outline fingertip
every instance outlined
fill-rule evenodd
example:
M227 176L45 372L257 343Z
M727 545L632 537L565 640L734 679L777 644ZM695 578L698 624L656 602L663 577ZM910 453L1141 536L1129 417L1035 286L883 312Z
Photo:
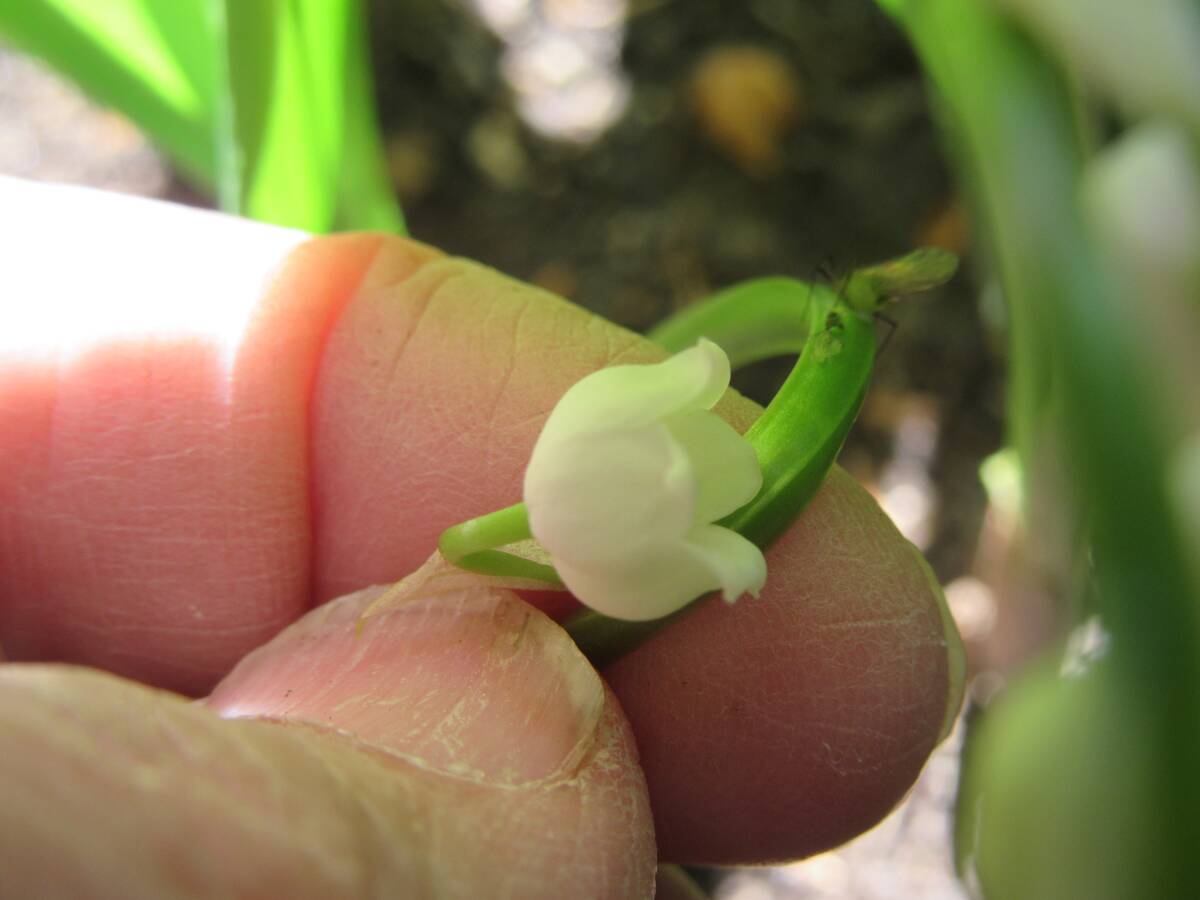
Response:
M514 596L435 558L425 567L391 588L373 588L324 604L244 660L205 702L225 717L256 718L332 731L377 754L401 774L416 768L444 798L434 818L457 835L461 846L434 845L428 867L451 881L470 881L491 866L504 865L524 888L496 895L549 897L573 895L583 883L594 897L647 896L656 859L651 819L633 737L615 699L562 629Z
M511 595L433 557L426 566L390 588L370 588L323 605L244 658L207 699L207 704L229 717L256 716L330 726L387 751L422 760L424 768L512 787L569 773L594 741L605 702L604 685L564 632L543 615ZM530 726L537 728L537 741L530 740Z
M637 734L655 815L661 858L669 861L738 864L800 858L836 846L872 826L891 810L911 786L945 726L951 662L936 596L907 544L866 493L838 469L795 525L768 553L769 579L760 601L745 599L731 607L712 600L604 670Z

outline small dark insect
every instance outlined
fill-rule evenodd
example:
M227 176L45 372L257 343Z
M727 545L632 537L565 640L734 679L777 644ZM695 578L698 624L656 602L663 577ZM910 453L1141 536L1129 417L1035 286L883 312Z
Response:
M845 299L845 289L849 279L849 274L839 276L834 273L834 264L832 258L824 260L815 267L815 274L829 284L840 298ZM887 325L888 329L877 349L876 356L882 355L886 350L899 326L897 321L881 311L877 310L873 314L874 319Z

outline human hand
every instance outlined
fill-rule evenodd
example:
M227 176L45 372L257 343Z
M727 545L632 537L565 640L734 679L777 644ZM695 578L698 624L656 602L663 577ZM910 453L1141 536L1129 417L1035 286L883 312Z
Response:
M648 896L657 860L753 862L796 857L834 845L872 825L905 794L960 700L957 645L927 570L866 494L839 470L768 556L770 577L761 600L705 604L597 676L553 621L510 592L427 560L445 526L511 503L542 419L568 385L600 365L658 358L649 344L544 293L409 241L353 235L316 241L297 249L265 298L232 282L222 300L250 322L224 347L212 331L190 330L214 295L197 294L180 327L147 336L133 314L79 338L65 361L44 349L59 329L26 328L9 314L0 348L0 640L12 659L81 662L125 677L65 666L2 666L0 684L0 894L18 896ZM106 265L152 266L133 225L103 255ZM717 409L741 427L757 413L752 404L730 394ZM64 268L79 258L74 242L50 245ZM175 304L178 279L159 282L158 304ZM561 613L561 595L525 594L525 599ZM97 299L72 294L50 322ZM385 585L416 571L363 619ZM217 686L201 706L152 687L199 695ZM296 241L276 234L267 253L284 254ZM221 280L222 259L203 264Z

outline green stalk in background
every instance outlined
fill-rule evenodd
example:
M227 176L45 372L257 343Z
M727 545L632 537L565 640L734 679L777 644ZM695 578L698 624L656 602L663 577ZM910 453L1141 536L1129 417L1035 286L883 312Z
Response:
M218 121L218 186L223 206L260 219L315 232L352 229L373 229L404 233L404 222L387 180L381 141L375 121L364 10L360 0L225 0L216 4L217 44L224 51L221 87L222 114Z
M204 190L215 190L222 207L257 219L319 233L335 230L370 229L405 233L404 218L390 187L374 108L366 18L362 0L150 0L0 0L0 35L45 60L97 100L124 113L169 155L183 174Z
M933 84L944 120L975 199L1004 285L1012 317L1010 426L1027 466L1048 428L1066 450L1079 501L1072 515L1090 537L1094 588L1109 646L1098 662L1077 667L1071 679L1049 669L1032 676L988 713L967 765L967 802L958 833L987 897L1195 897L1195 838L1190 819L1200 807L1200 722L1197 597L1163 477L1169 460L1166 435L1146 361L1138 352L1138 312L1134 298L1122 297L1084 222L1078 194L1086 160L1079 144L1065 75L1014 23L980 0L880 0L907 28ZM1059 419L1042 399L1051 387L1062 399Z
M204 189L215 185L216 151L212 130L216 104L216 57L213 31L207 0L105 0L0 0L0 36L28 53L38 56L102 104L114 107L134 121L164 151L187 177Z

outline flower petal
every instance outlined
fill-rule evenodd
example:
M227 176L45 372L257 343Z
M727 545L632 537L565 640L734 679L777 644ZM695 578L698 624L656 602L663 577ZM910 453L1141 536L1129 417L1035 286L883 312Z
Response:
M629 558L642 556L648 544L677 543L693 528L697 487L691 467L679 444L662 424L639 430L589 435L570 440L538 445L526 471L524 492L531 532L554 558L556 567L561 561L605 567L624 565Z
M760 549L745 537L729 529L714 525L703 525L698 527L688 536L687 543L696 555L697 561L709 568L719 582L725 601L731 603L747 592L757 597L765 582L767 573L765 559Z
M693 600L721 586L712 568L699 561L693 549L681 542L670 546L656 548L656 552L624 566L612 566L602 569L594 567L577 567L565 562L556 562L556 568L564 583L580 602L606 616L631 621L645 621L669 615Z
M556 568L565 585L582 603L607 616L632 621L644 621L669 615L700 596L719 589L728 603L748 592L757 597L766 580L766 562L758 547L735 532L718 526L705 525L693 530L685 542L648 547L642 555L621 565L611 565L607 567L579 566L556 560Z
M654 366L617 366L590 375L570 389L552 412L534 448L525 477L524 493L531 533L549 553L561 578L582 602L604 614L628 620L647 620L667 615L704 593L720 588L730 601L747 590L757 593L766 577L762 553L750 542L726 529L708 523L749 503L761 486L761 473L754 449L735 430L709 411L728 386L729 360L716 344L702 340L695 347Z
M548 418L539 441L552 441L568 436L619 428L640 428L661 420L667 416L690 410L711 408L729 386L730 366L727 355L713 342L701 339L696 346L657 364L615 366L592 373L575 384L565 393Z
M752 500L762 486L762 471L752 445L725 421L709 411L691 411L671 417L664 424L679 443L689 460L699 488L692 520L697 523L711 523L733 512Z

